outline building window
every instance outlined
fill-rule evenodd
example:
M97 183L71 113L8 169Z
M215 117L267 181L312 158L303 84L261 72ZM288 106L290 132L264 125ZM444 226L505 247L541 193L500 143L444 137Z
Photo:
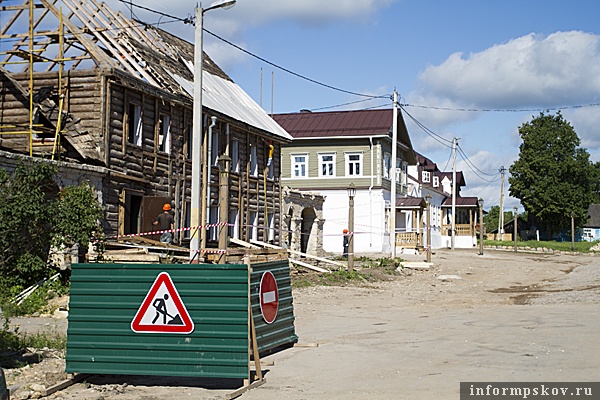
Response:
M258 175L258 171L257 146L255 145L251 145L250 169L250 172L253 177L257 177Z
M268 215L268 243L272 243L274 241L275 237L275 224L274 226L275 219L273 214L272 213Z
M212 132L211 143L211 165L216 167L217 165L218 167L219 147L219 132L213 128Z
M193 125L188 123L187 126L185 138L187 147L186 148L186 156L188 159L192 159L192 147L193 141L192 137L193 133Z
M231 209L229 212L228 223L229 221L229 237L236 239L239 239L239 213L237 209Z
M391 154L389 153L384 153L383 166L383 178L390 179L391 161Z
M320 165L319 174L320 177L333 177L336 175L335 166L335 154L320 154L319 157L320 161L319 162Z
M430 183L430 176L431 176L429 171L423 171L422 174L422 182L425 183Z
M252 240L258 240L258 213L256 212L250 212L250 221L251 225L250 238Z
M407 162L403 161L401 163L399 159L400 168L399 166L400 174L398 182L402 185L407 187L407 177L408 173L407 170L408 166Z
M159 117L158 147L158 151L168 153L170 153L171 141L171 120L169 115L160 114Z
M435 187L439 187L439 177L437 176L433 176L433 186Z
M210 225L216 225L218 222L219 210L218 206L210 206L209 211L208 221ZM208 240L211 241L217 241L218 237L218 227L216 226L211 226L208 231Z
M362 176L362 153L345 153L346 161L346 176Z
M231 143L231 160L232 158L231 167L231 171L237 173L239 173L239 140L237 139L233 139Z
M142 130L143 130L141 106L137 104L133 103L129 103L128 114L128 122L127 129L128 127L127 138L128 142L137 146L142 146Z
M303 155L297 154L295 155L291 155L292 167L292 178L304 178L308 176L307 172L308 168L308 155Z

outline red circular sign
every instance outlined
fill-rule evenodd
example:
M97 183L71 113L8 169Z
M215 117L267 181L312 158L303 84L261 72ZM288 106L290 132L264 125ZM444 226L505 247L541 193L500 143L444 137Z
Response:
M273 272L267 271L263 273L260 284L260 306L263 318L268 325L274 322L277 316L279 299L277 284Z

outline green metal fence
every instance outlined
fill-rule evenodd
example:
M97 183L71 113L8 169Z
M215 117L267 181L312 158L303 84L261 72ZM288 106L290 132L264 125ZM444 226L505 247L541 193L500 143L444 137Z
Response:
M295 343L298 339L295 333L294 322L293 303L289 263L288 259L283 261L268 262L256 264L252 264L252 270L250 284L250 296L258 344L259 353L263 354L277 348ZM279 304L277 316L274 322L267 324L261 313L260 304L259 291L261 278L266 271L271 271L275 277L277 283L279 298Z
M297 342L294 326L293 302L288 260L282 261L252 264L252 273L246 264L72 264L70 308L67 336L66 372L77 373L185 376L223 378L249 378L250 323L249 312L251 306L260 354ZM266 323L261 312L259 291L262 275L269 270L276 279L278 294L278 307L276 317L272 323Z
M74 264L72 269L69 325L67 335L66 371L85 373L187 376L235 378L247 378L249 369L248 265L120 264ZM132 323L157 277L163 272L167 272L194 324L193 331L188 334L166 333L137 333L132 330ZM153 312L157 315L156 323L160 326L164 315L157 309L150 309L145 325L149 325ZM179 310L172 306L166 310L171 316Z

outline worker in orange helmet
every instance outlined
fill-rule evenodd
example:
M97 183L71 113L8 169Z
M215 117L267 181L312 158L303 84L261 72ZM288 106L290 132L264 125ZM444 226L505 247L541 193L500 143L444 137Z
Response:
M344 258L348 258L348 229L343 229L343 256Z
M174 218L170 211L171 211L171 206L168 202L163 205L163 213L159 214L153 221L153 225L157 226L160 231L174 230ZM160 242L171 244L173 240L173 232L163 232L160 237Z

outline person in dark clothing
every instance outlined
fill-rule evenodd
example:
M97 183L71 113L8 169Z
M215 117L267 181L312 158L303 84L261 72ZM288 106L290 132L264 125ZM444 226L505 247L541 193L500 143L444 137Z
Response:
M348 237L348 231L349 230L345 229L343 231L343 256L344 258L348 258L348 248L349 244Z
M163 213L159 214L154 220L152 224L158 226L159 231L170 230L174 230L174 219L171 213L171 205L167 203L163 205ZM160 242L171 244L173 240L173 232L163 232L160 237Z

